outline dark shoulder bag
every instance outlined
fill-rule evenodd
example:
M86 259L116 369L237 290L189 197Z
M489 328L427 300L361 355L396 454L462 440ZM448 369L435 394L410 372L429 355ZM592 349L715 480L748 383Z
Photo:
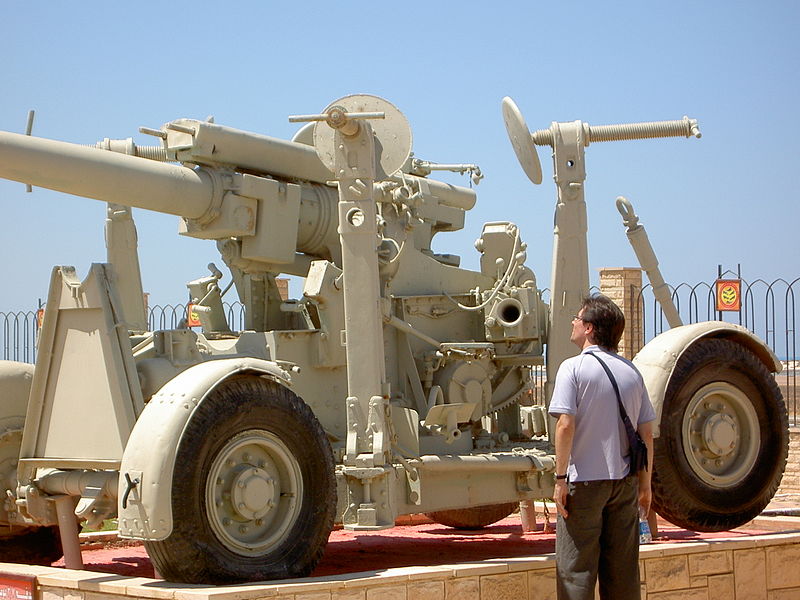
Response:
M648 462L648 450L646 445L639 434L633 426L623 405L617 383L610 369L602 359L592 352L586 352L595 358L600 364L609 378L617 398L620 415L626 432L630 447L630 474L638 473L641 470L647 470Z

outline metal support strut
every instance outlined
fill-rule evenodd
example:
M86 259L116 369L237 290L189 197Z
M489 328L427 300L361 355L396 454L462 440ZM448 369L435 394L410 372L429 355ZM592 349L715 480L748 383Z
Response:
M84 567L81 554L78 529L76 516L74 512L75 508L75 497L64 495L53 497L55 504L59 526L62 548L64 552L65 564L66 568L80 570Z

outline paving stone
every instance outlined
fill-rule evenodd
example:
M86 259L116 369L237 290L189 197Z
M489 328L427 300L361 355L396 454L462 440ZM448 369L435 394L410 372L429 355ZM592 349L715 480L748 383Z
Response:
M478 577L468 577L449 580L445 581L445 600L453 600L476 599L480 597L480 586Z
M331 600L365 600L365 596L366 592L364 589L338 589L332 591L331 596Z
M771 590L781 588L800 587L800 554L800 547L796 546L778 546L765 549L766 556L767 589Z
M302 593L294 595L294 600L331 600L331 591L325 591L323 592L318 592Z
M445 585L443 580L438 581L425 581L409 583L407 586L407 595L410 600L444 600L445 596Z
M734 550L735 600L766 600L766 564L765 553L763 549Z
M41 600L83 600L83 593L76 590L64 588L48 588L40 587L41 596Z
M800 596L800 587L793 588L787 589L769 591L767 598L769 600L797 600Z
M735 581L733 573L728 574L712 575L707 578L708 594L709 600L732 600L735 596Z
M86 591L87 592L83 592L83 596L84 600L128 600L124 595L112 594L107 593Z
M527 577L526 573L511 573L509 574L480 576L480 600L528 600Z
M668 556L668 557L649 559L645 560L645 567L647 587L649 593L685 588L689 588L691 584L686 556Z
M549 570L541 570L528 573L528 587L530 600L557 600L556 583L556 572L554 568Z
M687 589L685 590L676 590L660 592L648 592L647 597L646 595L647 600L708 600L707 589Z
M731 551L723 551L721 552L714 552L699 554L689 555L688 559L690 575L708 575L733 572L733 557Z
M366 600L407 600L407 590L405 585L395 585L391 586L388 586L372 588L366 590Z

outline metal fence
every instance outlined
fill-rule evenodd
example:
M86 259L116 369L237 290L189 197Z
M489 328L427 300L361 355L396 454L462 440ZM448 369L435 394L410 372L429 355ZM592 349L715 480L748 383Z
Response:
M735 313L717 313L714 284L703 282L692 285L684 282L670 288L673 299L685 324L707 320L724 320L741 324L762 338L784 364L784 370L775 377L786 401L791 421L796 424L800 415L800 399L798 395L798 371L800 364L798 353L798 307L795 297L800 291L800 277L793 280L778 279L770 282L760 279L752 281L742 280L742 309ZM2 359L35 363L38 327L37 310L0 312L0 346ZM640 290L631 290L642 315L641 345L669 328L649 285ZM149 310L148 322L151 330L177 328L186 316L186 305L153 305ZM240 302L225 305L231 329L238 331L244 329L245 309ZM543 366L533 370L532 401L542 400L545 375Z
M154 305L148 309L148 327L150 331L155 331L182 327L183 323L187 316L187 306L178 304L176 305L169 304L165 305ZM238 301L233 303L223 303L229 325L233 331L242 331L245 327L245 306Z
M34 363L36 359L37 338L39 327L39 320L43 306L36 310L0 312L0 324L3 328L0 332L0 359ZM148 327L150 331L181 328L187 316L187 306L183 304L154 305L148 309ZM233 303L223 303L230 326L234 331L240 331L244 329L245 317L244 305L237 301Z
M10 312L0 312L0 323L2 323L2 332L0 332L0 341L2 345L2 359L33 363L36 355L36 342L38 330L37 311L14 311Z

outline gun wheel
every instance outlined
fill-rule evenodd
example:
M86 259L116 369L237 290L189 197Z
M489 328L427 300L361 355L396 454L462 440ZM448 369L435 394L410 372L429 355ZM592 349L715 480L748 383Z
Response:
M145 543L155 568L168 580L195 583L227 583L307 576L321 557L333 524L335 505L335 485L332 452L326 435L310 408L294 393L273 382L253 376L225 381L202 402L189 422L179 445L172 491L173 531L165 541Z
M519 505L517 502L507 503L460 509L447 510L425 513L427 517L439 524L458 529L471 530L481 529L505 518L515 511Z
M753 353L735 342L718 339L696 341L681 357L669 382L662 413L660 435L654 442L653 504L658 513L676 525L695 531L722 531L740 526L757 516L769 502L779 486L788 454L788 420L784 402L773 376Z
M0 562L42 565L49 566L63 555L58 526L40 527L27 527L9 523L7 510L0 508ZM17 485L17 467L22 437L22 426L23 418L6 418L5 421L13 424L0 433L0 493L5 497L8 491L15 492Z
M0 562L14 563L49 566L63 556L59 528L55 526L48 526L28 528L22 527L13 527L2 526L3 533L0 539Z

